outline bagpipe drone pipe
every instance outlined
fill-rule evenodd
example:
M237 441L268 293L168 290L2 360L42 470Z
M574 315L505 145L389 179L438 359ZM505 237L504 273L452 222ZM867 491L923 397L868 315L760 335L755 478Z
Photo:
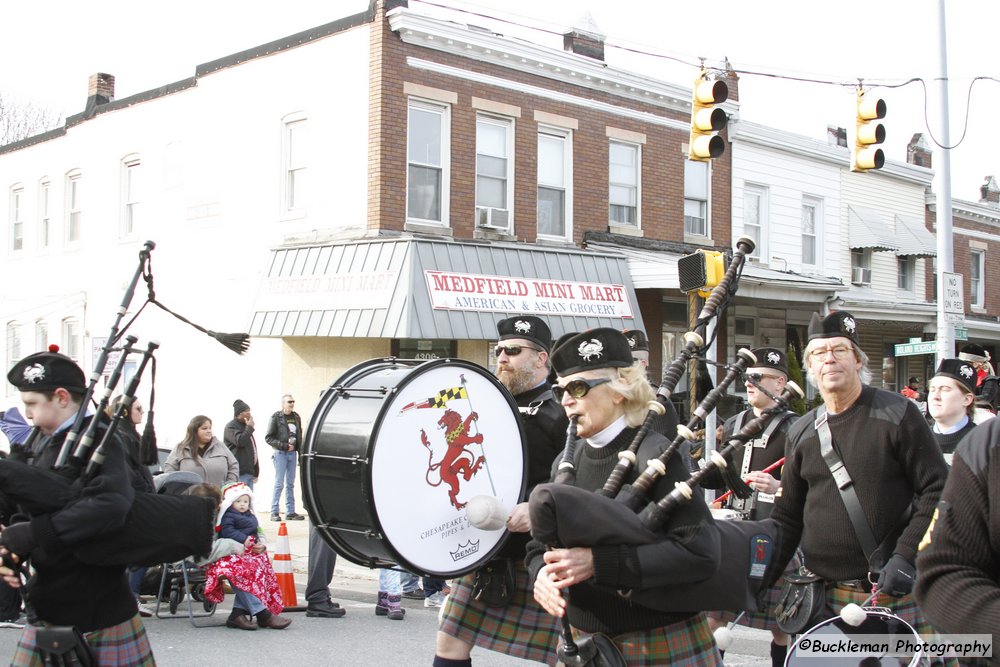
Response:
M756 362L752 353L740 349L736 362L728 367L725 379L700 402L687 426L678 428L678 437L656 457L649 460L643 473L630 485L623 484L630 475L651 423L663 405L653 405L630 446L619 454L619 461L604 487L596 493L572 486L576 439L570 436L554 482L537 486L529 499L533 539L550 546L567 548L606 545L647 545L663 541L669 516L694 498L694 491L711 468L702 469L686 479L677 479L677 465L668 476L667 462L717 404L730 384ZM618 593L647 608L668 612L757 609L764 582L775 579L773 555L778 549L780 534L774 521L714 521L707 517L700 539L717 540L721 557L718 571L710 579L622 591ZM705 327L731 297L746 255L754 249L752 240L741 238L725 276L709 295L699 317L696 329L685 335L686 344L670 366L657 393L658 402L668 400L688 361L702 351ZM727 485L742 497L751 491L734 472L732 458L750 440L762 432L771 418L786 411L788 403L803 392L793 383L789 383L775 404L747 423L711 456L711 466L719 468ZM673 481L673 490L668 490L667 481Z
M124 444L114 436L121 421L129 418L145 366L151 361L158 344L152 341L142 352L142 360L123 393L123 399L109 422L104 417L104 412L121 377L128 357L135 352L136 337L126 335L124 345L116 346L139 312L119 331L122 318L129 308L139 279L144 277L149 287L148 301L166 309L154 299L150 255L156 244L148 240L139 253L139 264L117 312L108 337L91 374L77 414L62 443L55 465L49 469L14 460L0 460L0 492L32 516L53 513L86 495L88 485L101 471L107 455L124 456L109 448L121 448ZM209 553L214 535L214 508L210 500L194 496L175 496L137 492L123 525L108 528L107 533L72 546L74 553L83 562L96 565L150 565ZM212 336L240 355L248 348L247 334L217 334L191 323L196 328ZM93 400L98 383L115 351L120 353L91 419L87 421L87 409ZM29 443L37 441L36 427L28 439Z

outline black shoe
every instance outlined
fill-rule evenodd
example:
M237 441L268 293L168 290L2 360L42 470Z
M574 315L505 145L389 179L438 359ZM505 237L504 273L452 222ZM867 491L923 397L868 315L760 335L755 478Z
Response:
M292 512L287 514L286 515L286 520L304 520L306 516Z
M307 605L306 616L309 617L334 618L340 618L346 615L346 610L340 607L337 603L327 600L327 601L315 603L310 603Z
M273 522L280 522L281 518L280 514L276 513L272 513L270 519Z
M417 588L410 591L402 591L402 598L406 599L419 600L424 600L426 596L424 590L421 588Z

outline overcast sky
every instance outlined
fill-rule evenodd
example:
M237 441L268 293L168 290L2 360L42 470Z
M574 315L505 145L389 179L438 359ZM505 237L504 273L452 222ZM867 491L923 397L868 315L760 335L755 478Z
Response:
M873 83L900 83L913 77L925 80L927 93L919 83L880 91L888 106L886 155L891 159L905 161L905 146L916 131L940 137L939 39L938 0L844 0L834 3L794 0L683 2L670 0L437 0L433 3L411 0L411 6L435 10L439 3L501 18L501 23L467 13L468 22L558 46L558 34L588 11L611 45L623 45L649 56L608 46L607 62L687 86L694 78L699 56L712 66L727 58L738 71L780 74L852 84L860 78ZM195 65L366 9L368 0L210 0L149 3L119 0L73 1L5 3L0 32L0 94L70 114L83 110L88 75L100 71L115 75L118 98L194 75ZM953 197L976 202L985 175L1000 174L1000 140L991 121L1000 106L1000 81L978 81L972 88L971 105L967 104L972 76L1000 76L1000 3L996 0L949 0L947 22L952 144L959 142L968 122L965 140L951 152ZM851 87L798 82L743 73L740 84L741 115L744 119L823 139L828 125L854 126L854 93ZM527 30L523 24L550 31Z

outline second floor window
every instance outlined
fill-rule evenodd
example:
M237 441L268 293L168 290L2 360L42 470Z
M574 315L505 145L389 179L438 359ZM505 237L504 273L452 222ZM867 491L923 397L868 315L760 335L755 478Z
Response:
M802 237L802 263L806 265L819 265L819 237L818 230L820 211L820 201L807 198L803 200L801 225Z
M416 221L444 224L446 220L448 185L448 158L450 151L448 132L449 122L449 107L411 99L408 110L407 143L407 218Z
M7 323L7 346L8 368L13 366L16 362L20 360L22 356L21 351L21 344L20 327L17 322L12 321Z
M746 185L744 192L743 225L743 234L754 240L755 249L750 256L755 257L766 257L766 251L764 245L766 239L767 207L766 190L758 186Z
M10 247L11 251L18 251L23 249L24 243L23 203L24 201L24 191L22 187L16 187L11 190L10 197L10 209L9 213L10 227Z
M306 154L308 143L306 118L286 121L284 125L284 181L283 186L284 202L283 209L287 211L300 210L306 208L306 179L307 161Z
M708 204L708 163L684 159L684 234L705 237L709 237Z
M571 171L572 157L571 136L569 132L555 129L541 129L538 136L537 232L539 236L556 237L562 239L568 238L572 232L570 226L572 202L571 189L572 175Z
M984 280L983 280L985 265L985 252L981 250L972 250L970 254L970 306L981 308L985 307Z
M852 249L851 254L851 283L857 285L870 285L872 280L871 263L871 249Z
M120 236L124 238L131 236L135 233L140 204L140 178L141 170L139 158L131 158L122 161L121 186L121 209Z
M898 289L903 291L914 292L915 276L915 258L908 256L901 256L897 258L897 267Z
M510 231L511 218L513 162L510 158L512 152L513 126L512 120L488 116L477 117L476 135L476 222L478 226Z
M38 246L41 248L47 248L51 241L51 224L50 195L51 189L49 180L42 180L39 185L38 210ZM45 349L44 345L43 347L37 349Z
M80 336L80 326L79 321L74 318L67 318L62 321L62 352L67 356L78 362L81 360L81 356L82 342Z
M35 350L41 351L47 349L49 344L48 333L48 326L46 322L42 320L38 320L35 324Z
M67 243L77 242L81 239L82 227L81 188L81 175L77 173L71 173L66 177L65 192L65 211L66 229L65 234Z
M609 220L611 224L639 226L639 191L640 151L638 145L612 142L609 145Z

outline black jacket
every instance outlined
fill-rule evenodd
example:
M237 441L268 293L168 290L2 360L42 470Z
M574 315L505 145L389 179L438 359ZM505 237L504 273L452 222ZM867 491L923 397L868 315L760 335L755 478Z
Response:
M293 411L287 416L280 410L271 415L265 437L266 442L277 451L286 452L289 438L294 437L294 451L300 451L303 434L301 418L298 413Z
M259 466L253 428L235 418L226 425L224 432L224 443L233 454L239 465L239 475L251 475L255 477L259 476Z

